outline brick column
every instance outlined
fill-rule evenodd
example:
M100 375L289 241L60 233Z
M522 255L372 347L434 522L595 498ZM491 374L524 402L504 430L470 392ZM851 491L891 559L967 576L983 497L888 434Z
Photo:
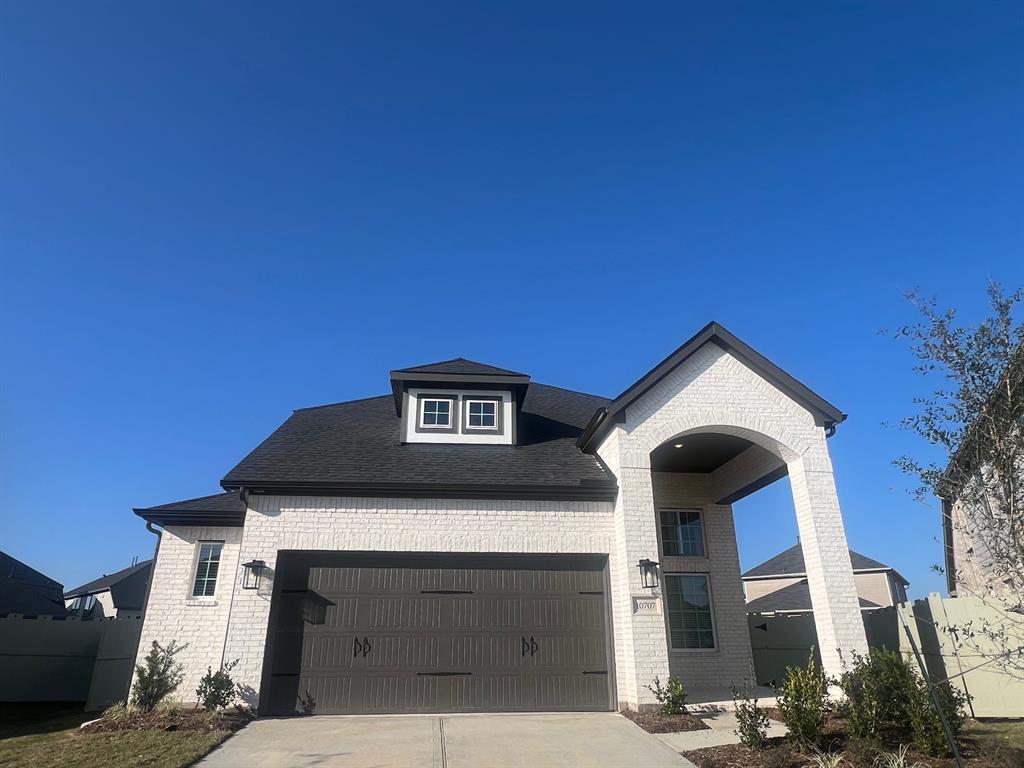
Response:
M638 562L645 557L657 561L659 552L657 524L650 467L623 467L619 472L620 498L616 510L618 560L621 565L621 582L616 599L626 602L620 614L627 617L622 633L626 654L627 691L619 690L619 698L638 708L646 708L656 705L656 701L647 687L657 676L663 684L669 676L664 600L661 598L661 614L634 614L632 610L632 596L652 597L652 590L642 587ZM660 599L663 591L659 589L653 592Z
M867 643L830 459L823 431L819 429L819 434L812 447L799 458L787 462L810 593L821 659L826 674L838 677L842 671L840 652L849 660L852 652L867 653Z

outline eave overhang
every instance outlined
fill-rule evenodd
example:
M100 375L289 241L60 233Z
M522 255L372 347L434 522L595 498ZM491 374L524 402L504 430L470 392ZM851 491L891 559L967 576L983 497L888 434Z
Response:
M617 483L583 482L573 485L503 484L482 485L476 484L317 482L234 481L224 486L227 491L243 486L249 494L266 495L303 495L382 498L449 499L589 501L614 501L618 491Z

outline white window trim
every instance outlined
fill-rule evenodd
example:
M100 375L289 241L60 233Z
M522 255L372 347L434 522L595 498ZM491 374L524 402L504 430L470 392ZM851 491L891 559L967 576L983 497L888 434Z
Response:
M191 576L187 589L187 601L195 603L215 603L223 580L224 550L225 540L198 540L195 546ZM220 555L218 563L218 572L214 582L214 593L210 595L195 595L195 584L203 545L220 545Z
M440 397L435 396L422 398L419 409L419 425L420 429L438 429L449 430L453 428L456 402L453 398ZM444 424L427 424L423 422L426 414L426 405L430 402L449 402L448 423Z
M464 427L468 430L489 431L493 432L499 430L499 419L501 416L501 403L495 400L473 399L465 399L465 416ZM494 424L491 426L475 426L470 424L470 406L473 404L491 404L494 408Z
M662 549L662 556L672 558L685 558L693 560L705 560L709 558L709 553L707 533L707 516L704 509L691 507L664 507L658 508L657 517L659 540ZM661 518L662 512L694 512L698 514L700 521L703 555L688 555L684 554L670 555L665 553L665 544L664 533Z
M701 576L705 578L707 585L712 636L714 648L685 648L677 647L672 644L672 637L670 619L670 612L668 603L667 584L664 589L664 611L666 638L670 654L683 655L720 655L720 645L717 633L717 626L714 597L710 573L704 572L690 572L676 571L663 574L666 579L673 576Z

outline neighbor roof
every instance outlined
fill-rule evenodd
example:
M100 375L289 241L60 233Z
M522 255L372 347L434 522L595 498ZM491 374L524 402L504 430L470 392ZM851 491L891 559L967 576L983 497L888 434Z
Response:
M152 507L134 509L135 514L149 521L162 526L169 525L186 525L191 523L232 527L243 526L247 506L241 501L239 492L223 492L217 494L179 501Z
M4 552L0 552L0 616L12 613L28 615L65 616L66 611L63 599L63 588L61 584L19 561Z
M785 587L756 599L746 604L746 611L750 613L779 612L812 611L812 606L808 583L806 579ZM859 597L860 606L863 610L882 607L877 604Z
M105 575L69 591L65 592L65 599L83 595L87 595L109 590L116 585L137 574L150 568L152 560L146 560L118 571L109 575Z
M765 578L777 576L797 576L806 574L806 568L802 548L799 543L742 574L742 578ZM895 569L878 561L860 554L849 549L851 564L854 571L867 571L890 570L905 584L910 584Z
M623 415L626 408L635 402L706 344L713 343L737 357L741 361L814 414L825 428L829 428L846 419L847 415L791 376L716 322L711 322L627 389L606 407L595 413L579 440L579 447L583 450L593 450L600 440Z
M617 488L614 476L592 455L583 454L575 443L594 411L608 403L608 399L533 382L526 390L519 419L516 445L442 444L403 444L400 433L401 420L389 395L294 411L288 419L221 480L225 489L246 488L252 491L317 493L381 496L393 495L429 497L612 500Z

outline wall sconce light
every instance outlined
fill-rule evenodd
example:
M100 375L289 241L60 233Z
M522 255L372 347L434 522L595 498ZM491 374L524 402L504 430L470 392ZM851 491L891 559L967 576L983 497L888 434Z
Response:
M643 587L653 589L659 587L659 576L658 563L645 558L640 560L638 564L641 576L641 582Z
M260 584L261 578L266 566L263 560L255 559L242 565L244 569L242 589L258 589Z

